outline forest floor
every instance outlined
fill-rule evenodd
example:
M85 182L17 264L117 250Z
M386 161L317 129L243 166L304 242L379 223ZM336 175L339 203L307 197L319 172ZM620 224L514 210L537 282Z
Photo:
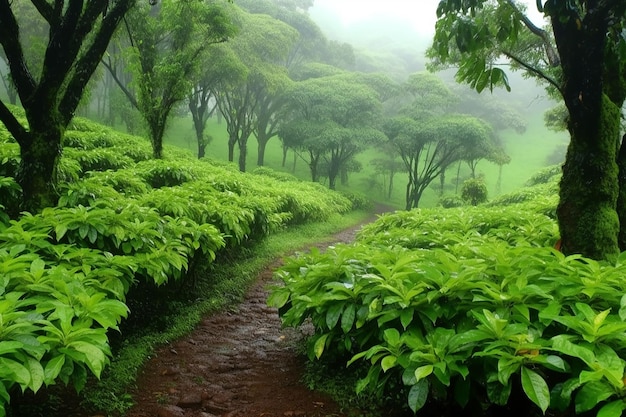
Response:
M306 360L300 352L306 330L282 328L276 309L267 306L266 301L274 270L282 264L280 259L260 273L242 303L218 314L205 317L191 334L157 350L140 373L136 388L132 393L135 404L126 417L342 417L347 416L328 396L308 389L301 381ZM363 223L333 235L328 241L313 245L323 249L334 243L352 241ZM375 213L387 211L388 207L378 206ZM364 223L377 219L374 215Z

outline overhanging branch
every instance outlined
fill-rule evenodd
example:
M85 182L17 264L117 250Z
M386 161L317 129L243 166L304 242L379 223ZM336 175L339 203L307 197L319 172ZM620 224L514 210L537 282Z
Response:
M501 53L513 61L521 66L528 71L543 79L556 88L559 93L563 96L564 92L558 82L548 75L539 69L528 64L518 57L509 51L501 50Z
M556 67L560 65L560 58L553 44L552 43L548 32L538 27L523 13L519 9L514 0L505 0L516 12L524 24L530 31L532 33L541 39L548 59L549 65L552 67Z

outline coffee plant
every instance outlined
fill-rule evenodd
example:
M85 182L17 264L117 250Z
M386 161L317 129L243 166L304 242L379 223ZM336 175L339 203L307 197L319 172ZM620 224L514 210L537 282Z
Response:
M19 163L19 148L10 135L0 126L0 417L4 416L11 396L61 382L80 390L87 384L89 374L99 377L110 359L109 335L131 314L127 302L130 294L156 294L152 289L188 279L194 265L214 263L225 250L235 251L291 223L321 220L353 209L351 201L322 187L278 175L254 175L241 173L227 164L196 160L186 151L166 147L166 157L162 160L151 160L151 149L148 140L119 133L84 119L76 118L66 133L63 153L57 174L60 196L58 204L37 214L18 213L21 190L13 178ZM159 304L149 299L134 305Z
M405 403L414 413L428 406L435 410L448 410L448 415L488 415L525 412L525 416L591 414L600 417L619 417L626 408L626 280L626 253L614 265L574 256L565 256L553 248L559 234L554 220L549 216L551 196L537 195L524 203L486 208L465 207L453 209L417 210L386 215L362 230L355 244L330 247L326 252L312 251L289 260L276 276L285 284L274 288L268 303L278 308L285 326L298 326L308 319L316 329L308 344L309 358L343 363L349 368L362 364L369 370L355 387L357 394L367 391L392 398L391 390L404 392Z

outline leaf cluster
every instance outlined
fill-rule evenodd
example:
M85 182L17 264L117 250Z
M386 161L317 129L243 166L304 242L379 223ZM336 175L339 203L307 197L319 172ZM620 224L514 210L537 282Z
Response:
M244 174L229 166L196 159L184 152L168 151L171 159L147 160L151 154L150 144L143 139L122 134L77 117L69 128L58 176L67 180L59 188L59 204L36 214L17 214L10 202L19 200L20 190L10 172L0 178L0 193L3 197L0 209L0 416L5 415L5 407L12 395L29 390L35 392L42 387L61 382L82 390L90 372L98 378L112 355L109 346L110 330L116 330L129 313L129 294L157 294L139 289L161 287L170 282L188 280L197 264L213 264L227 250L234 251L287 225L325 219L337 213L345 213L353 208L352 201L317 184L302 183L288 178L275 179L273 175ZM19 164L19 153L2 153L2 168ZM0 144L10 150L15 145L9 138ZM157 303L152 298L143 303Z
M619 416L626 407L624 386L626 347L625 257L621 255L616 264L601 263L578 256L565 256L551 247L559 236L555 221L543 214L544 205L530 203L496 206L489 210L473 208L422 210L385 215L362 230L355 244L331 247L326 253L315 252L290 259L277 275L285 284L273 290L269 303L278 308L285 326L298 326L309 319L316 328L308 347L309 357L369 366L369 372L356 386L356 392L375 391L381 395L391 387L406 386L406 405L415 412L429 404L441 411L441 403L453 404L458 413L507 407L521 398L522 406L536 414L550 412L593 412L600 416Z

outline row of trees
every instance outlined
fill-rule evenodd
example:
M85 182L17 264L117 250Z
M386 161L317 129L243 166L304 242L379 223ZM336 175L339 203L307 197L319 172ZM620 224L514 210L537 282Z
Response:
M265 125L267 135L277 132L287 141L314 138L331 146L323 156L305 143L298 148L307 153L313 176L317 160L325 158L329 177L337 171L332 161L347 161L358 149L345 147L348 138L361 138L363 143L380 141L382 130L396 147L412 136L419 144L446 126L446 140L451 142L463 119L411 113L411 104L398 99L402 109L390 114L389 98L375 81L364 76L351 89L337 88L347 96L331 103L338 111L323 110L329 99L316 94L358 75L341 73L293 76L302 62L346 63L336 51L345 51L345 46L327 42L304 12L311 4L306 1L238 1L249 13L225 1L166 1L155 7L152 1L121 0L104 2L58 1L53 4L33 0L31 7L47 25L39 59L27 58L23 23L18 19L21 2L0 0L0 42L10 73L13 91L25 108L28 128L0 101L0 118L20 144L22 160L18 180L24 192L24 208L34 210L54 203L54 169L62 150L62 135L116 32L119 37L117 60L128 62L121 68L109 63L128 88L148 125L156 158L167 117L178 101L195 95L197 102L216 103L229 126L229 144L245 155L248 137ZM479 91L508 83L505 72L498 66L502 57L546 82L549 90L566 104L571 141L564 170L558 214L564 251L600 259L611 258L626 247L626 182L620 172L626 171L620 124L621 111L626 95L626 43L623 30L626 20L626 3L620 0L538 0L537 5L551 20L550 30L534 26L516 0L442 0L439 5L437 29L431 54L441 66L457 66L457 77ZM407 170L416 174L409 161L436 155L437 160L461 159L460 148L437 142L435 147L416 145L412 155L401 157ZM473 119L467 144L487 132L481 123ZM406 202L419 200L420 189L408 186ZM377 114L404 117L384 123L375 124ZM162 79L172 79L175 73L176 84L158 84ZM186 73L206 76L202 78L182 77ZM284 122L278 130L273 121ZM342 145L331 152L332 143Z
M272 137L280 137L285 151L292 150L308 164L313 182L327 176L330 188L335 188L339 178L345 181L348 171L358 169L355 155L371 146L384 147L390 154L389 164L399 156L402 169L409 173L406 197L406 209L417 207L424 191L435 178L444 176L446 168L455 161L467 161L474 174L477 160L503 155L490 128L476 117L462 116L443 117L452 110L453 96L439 79L431 75L417 74L401 85L381 74L367 74L350 71L353 53L349 45L328 41L306 12L311 3L300 1L239 1L236 5L221 1L181 1L168 0L156 4L141 2L128 9L121 26L113 36L91 85L82 86L91 98L96 97L99 111L118 109L132 130L133 118L127 116L134 111L141 116L152 144L154 158L162 158L164 131L172 115L186 102L194 124L199 158L203 156L210 137L204 132L208 117L217 112L225 122L228 133L229 160L233 161L237 149L240 170L245 171L249 138L255 135L258 145L258 165L264 165L265 146ZM35 4L22 3L11 10L28 36L20 37L31 55L24 62L36 62L30 72L45 70L33 51L44 53L46 36L39 23L46 23ZM54 201L54 194L46 196L46 203L33 197L40 191L25 192L26 208L36 209ZM125 104L121 105L119 91L124 95ZM103 18L111 11L101 10Z

